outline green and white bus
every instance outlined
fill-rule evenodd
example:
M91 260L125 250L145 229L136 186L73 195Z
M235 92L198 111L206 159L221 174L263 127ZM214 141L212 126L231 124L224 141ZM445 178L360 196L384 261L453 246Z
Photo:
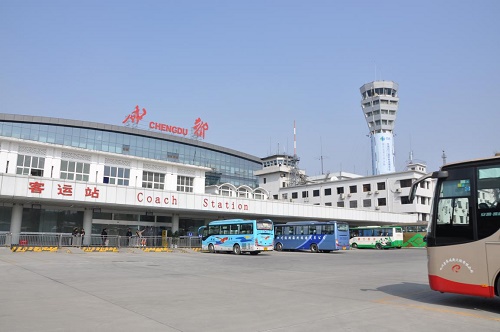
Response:
M398 226L367 226L365 227L354 227L350 228L350 241L349 241L351 248L373 248L377 249L400 248L403 246L403 235L402 228Z

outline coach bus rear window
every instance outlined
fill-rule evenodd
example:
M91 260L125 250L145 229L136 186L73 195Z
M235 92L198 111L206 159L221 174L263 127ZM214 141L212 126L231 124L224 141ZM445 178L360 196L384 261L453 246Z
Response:
M272 222L257 222L257 229L260 230L272 230L273 226Z
M338 231L347 231L348 229L348 224L342 223L338 223L337 226Z

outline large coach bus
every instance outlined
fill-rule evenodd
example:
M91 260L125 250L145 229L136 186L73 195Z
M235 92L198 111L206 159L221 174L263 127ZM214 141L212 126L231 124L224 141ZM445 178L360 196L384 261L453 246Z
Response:
M350 246L353 248L372 248L378 249L401 248L403 245L403 232L401 227L397 226L368 226L364 227L354 227L350 229Z
M254 220L233 219L229 220L224 220L212 221L206 226L200 227L199 234L202 234L202 250L213 253L218 252L232 252L237 255L246 252L254 255L264 251L272 251L274 235L273 223L270 219Z
M288 222L284 224L275 224L275 236L274 243L276 251L289 250L309 250L312 252L325 252L327 253L332 251L349 249L349 227L347 223L334 221L323 222L315 221L298 221L296 222Z
M453 163L442 166L440 171L427 174L412 184L409 198L411 202L418 193L418 184L427 179L437 179L433 201L431 218L429 222L427 238L428 272L429 282L431 289L441 292L446 292L489 297L500 295L500 156L490 158Z

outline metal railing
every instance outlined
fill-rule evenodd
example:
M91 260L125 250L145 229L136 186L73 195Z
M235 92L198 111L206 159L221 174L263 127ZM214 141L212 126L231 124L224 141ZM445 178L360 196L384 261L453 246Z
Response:
M128 236L110 235L104 236L97 234L86 235L82 237L79 235L75 236L70 233L32 233L24 232L20 233L0 232L0 246L31 246L54 247L62 248L63 247L115 247L120 248L124 247L179 248L201 248L201 238L185 236L179 237L147 236L140 237L136 236L126 237Z

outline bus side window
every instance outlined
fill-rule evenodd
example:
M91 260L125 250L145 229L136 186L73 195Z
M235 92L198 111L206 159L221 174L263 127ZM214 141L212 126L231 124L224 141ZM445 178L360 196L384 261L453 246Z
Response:
M253 233L252 226L251 224L242 224L241 226L242 232L240 233L245 234L249 234Z
M240 233L238 231L238 225L230 225L230 234L236 234Z

